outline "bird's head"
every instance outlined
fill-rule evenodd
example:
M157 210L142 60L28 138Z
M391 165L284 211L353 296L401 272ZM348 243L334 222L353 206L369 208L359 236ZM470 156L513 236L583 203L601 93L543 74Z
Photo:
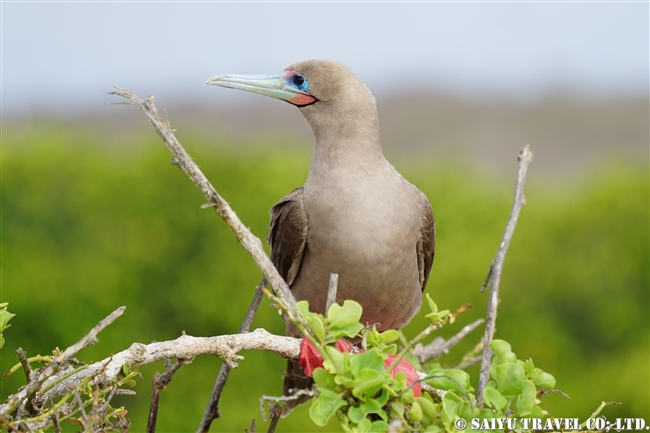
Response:
M366 86L350 68L338 62L323 60L306 60L291 65L279 73L256 75L220 75L209 78L205 84L243 90L260 94L286 101L300 108L302 113L312 127L316 135L322 128L339 130L347 126L372 121L374 128L377 114L374 97Z

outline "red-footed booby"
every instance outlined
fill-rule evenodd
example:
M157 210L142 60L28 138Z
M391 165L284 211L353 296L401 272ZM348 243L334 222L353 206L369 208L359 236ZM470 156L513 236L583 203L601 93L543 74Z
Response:
M426 287L434 256L435 242L435 228L431 205L424 194L401 176L385 158L380 143L379 126L375 100L368 88L348 67L333 61L309 60L293 64L280 73L264 75L224 75L212 77L205 83L257 93L286 101L298 107L310 126L314 136L314 149L309 173L305 184L282 199L272 208L270 231L267 239L271 246L271 260L290 287L297 300L307 300L312 311L324 314L330 273L339 273L337 302L352 298L363 306L362 323L377 324L380 331L404 327L419 310L423 291ZM286 395L292 390L311 386L311 380L302 375L297 364L290 362L284 389ZM304 398L288 405L285 414L294 406L308 400ZM295 335L295 330L287 326L288 335Z

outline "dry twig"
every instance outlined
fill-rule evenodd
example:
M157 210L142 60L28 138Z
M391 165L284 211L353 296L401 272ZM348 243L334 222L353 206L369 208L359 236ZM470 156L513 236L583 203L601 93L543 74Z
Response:
M488 308L485 332L484 337L484 345L477 396L477 401L482 400L482 394L489 380L489 367L493 353L489 346L494 337L500 279L507 250L511 241L521 209L525 203L524 188L527 170L532 160L533 155L527 144L520 153L518 158L519 162L513 205L503 238L495 258L491 266L481 291L490 286L488 304Z
M339 277L338 273L331 273L328 286L328 291L326 301L325 316L326 318L330 307L336 302L338 283Z
M155 433L158 412L160 392L164 390L171 381L173 376L180 367L186 363L184 360L178 359L176 363L172 365L169 359L165 362L167 371L162 374L158 372L155 373L152 382L152 391L150 403L150 407L147 425L147 433Z
M120 307L104 319L79 341L54 358L54 360L46 367L40 370L38 374L23 388L18 392L8 397L5 403L0 406L0 417L8 417L27 399L38 391L51 380L67 360L83 349L97 342L97 334L104 329L124 313L125 307ZM74 387L67 391L70 392Z
M208 432L213 420L220 417L220 413L218 405L219 401L227 380L229 376L230 368L226 363L223 363L214 386L210 400L207 406L202 420L198 429L199 433L204 432ZM268 285L264 278L261 283L257 286L254 297L248 310L239 332L241 334L248 332L263 295L263 289Z
M466 336L474 330L484 322L483 318L477 320L465 326L456 335L445 341L442 337L437 338L425 346L419 344L412 350L412 354L417 357L420 363L424 363L440 356L448 353L450 349L461 341Z
M200 190L208 201L207 207L214 207L215 211L225 222L245 249L249 252L266 279L270 284L277 296L284 300L284 304L289 308L295 310L296 301L288 286L264 251L260 239L254 236L250 231L239 219L227 202L222 198L176 138L170 126L159 114L155 105L155 98L152 94L145 102L134 94L125 89L115 86L116 91L108 93L125 98L141 109L149 119L152 126L174 156L172 163L184 171ZM296 310L296 317L300 317Z
M73 395L79 384L85 382L94 386L106 387L114 384L113 380L122 372L125 364L133 367L169 359L189 360L198 355L212 354L218 357L232 368L237 367L237 361L243 359L237 352L244 350L262 350L272 352L288 359L297 359L300 349L300 339L290 337L273 335L262 328L249 333L211 337L192 337L185 334L174 340L147 344L133 343L130 348L101 361L87 366L71 374L75 370L72 366L62 369L51 376L36 390L39 394L43 405L67 395ZM23 423L19 425L36 430L53 421L39 418L28 424ZM0 412L0 420L7 419L9 423L14 421L9 410L10 406L6 403L0 407L5 412ZM62 410L67 414L71 412L67 406ZM113 394L121 393L116 390ZM178 365L187 361L180 361ZM15 395L9 399L16 399ZM47 390L40 395L43 389Z
M237 361L244 359L237 353L244 350L260 350L272 352L289 359L297 359L299 351L300 339L274 335L261 328L252 332L244 334L224 335L212 337L195 337L187 335L183 335L174 340L147 344L133 343L130 348L116 354L102 361L93 364L62 381L43 395L45 401L50 401L68 393L82 379L96 373L104 367L105 371L93 379L93 384L107 384L121 372L123 366L127 363L132 367L175 358L180 359L190 359L196 356L210 354L218 357L232 368L238 368ZM63 371L58 375L64 375Z

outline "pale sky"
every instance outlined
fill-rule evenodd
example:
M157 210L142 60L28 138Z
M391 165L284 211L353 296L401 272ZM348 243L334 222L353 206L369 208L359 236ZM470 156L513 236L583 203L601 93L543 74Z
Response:
M207 2L1 2L2 21L2 115L11 117L36 111L82 112L103 107L112 101L105 94L116 83L144 96L153 93L160 99L182 99L205 103L216 96L202 85L210 75L222 73L262 73L279 71L293 62L314 57L341 61L357 72L377 96L433 90L470 98L501 97L527 100L555 91L566 91L590 97L648 94L649 2L492 2L362 3L251 2L245 3ZM219 92L219 98L242 98L241 92Z

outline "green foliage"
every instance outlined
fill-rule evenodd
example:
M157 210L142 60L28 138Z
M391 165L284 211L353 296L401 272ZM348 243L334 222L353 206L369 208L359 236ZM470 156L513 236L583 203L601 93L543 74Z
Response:
M260 277L255 265L212 211L200 208L204 198L179 170L169 164L170 155L145 122L141 130L121 131L119 124L85 126L81 122L69 125L36 121L22 125L3 124L1 197L2 201L2 302L9 302L14 316L0 360L2 373L16 364L15 349L20 346L32 357L74 343L115 307L126 304L128 312L100 335L100 343L81 352L81 361L100 360L137 342L177 338L183 329L190 335L213 335L237 332ZM518 355L552 372L570 401L555 393L544 398L544 408L555 416L574 417L591 411L604 399L623 402L608 409L608 417L650 417L650 393L648 384L649 301L648 164L609 159L565 178L545 177L533 161L526 186L527 204L522 211L502 275L497 335L515 346ZM440 305L474 304L474 308L455 322L460 327L484 315L486 296L478 291L497 248L511 206L515 164L513 155L512 169L502 176L489 175L474 166L422 157L421 162L392 160L401 173L431 198L437 225L436 257L426 292ZM180 128L177 134L212 182L257 236L266 236L269 219L267 211L276 201L304 182L309 167L310 145L279 137L226 138ZM261 431L258 396L279 394L286 362L271 354L247 352L240 368L232 372L220 405L222 417L213 423L211 431L243 431L255 417ZM202 357L180 370L162 396L158 425L160 431L194 431L201 417L220 366L215 359ZM145 430L151 375L165 367L161 364L140 368L145 381L135 378L137 395L119 397L115 405L128 407L133 431ZM277 333L284 333L284 323L267 303L263 303L253 325ZM311 423L307 404L282 421L282 431L302 431ZM477 341L468 337L458 348L438 361L445 367L457 366ZM0 400L24 384L24 376L16 373L1 380ZM402 333L412 337L431 322L421 313ZM447 338L459 330L458 326L445 326L437 335ZM334 417L321 431L340 430ZM466 371L476 378L477 366ZM543 152L533 143L533 152Z
M7 323L16 315L7 311L7 307L8 303L0 303L0 349L4 346L5 341L2 333L10 326L12 326Z
M494 353L490 369L491 379L478 406L470 374L458 369L443 369L437 364L429 370L425 383L445 393L425 393L417 398L403 371L393 377L385 362L390 353L394 353L395 345L385 345L397 339L397 331L377 332L376 327L361 333L362 325L355 335L333 329L340 329L342 320L346 327L358 323L362 312L360 304L346 300L343 306L335 304L329 308L327 318L309 311L307 302L301 301L299 307L300 313L309 324L317 323L326 339L320 337L315 346L324 358L323 367L315 369L313 376L319 394L312 402L308 412L316 426L325 426L329 420L336 416L344 431L353 432L387 431L389 423L398 422L404 431L456 431L457 419L473 420L489 431L489 424L482 424L485 419L510 417L515 419L548 417L548 413L541 409L538 396L555 386L555 379L549 374L535 367L532 360L522 361L512 352L510 344L502 340L495 340L489 344ZM365 353L341 353L333 347L338 338L353 337L365 339L366 343ZM427 315L437 324L441 323L435 303L430 300L431 313ZM515 431L524 432L524 424L520 421ZM412 341L405 349L413 347Z
M310 327L321 345L331 344L344 337L354 337L364 328L359 322L362 313L361 306L357 303L352 301L346 300L342 306L335 303L329 308L327 318L323 318L321 314L312 313L309 309L308 303L305 301L298 302L297 307L302 316Z
M551 419L549 413L541 409L540 398L549 390L555 388L555 380L553 376L535 367L532 360L522 361L512 352L510 344L502 340L494 340L489 344L494 353L490 367L490 380L483 394L483 399L477 408L473 406L474 395L469 385L469 377L466 372L456 371L452 374L439 369L429 373L435 376L449 376L452 380L446 384L441 381L429 381L430 385L449 391L443 399L442 410L446 416L441 418L447 431L456 431L454 422L459 418L474 421L472 431L494 431L493 427L489 420L493 418L512 418L517 420L516 425L511 431L521 432L528 431L529 427L525 420L530 418ZM461 392L467 388L467 393Z
M361 331L365 328L359 322L362 312L361 306L357 302L346 300L343 305L334 304L328 309L327 320L317 313L308 312L308 304L302 300L299 306L301 313L308 323L324 323L324 333L327 337L316 342L316 347L323 356L323 368L317 368L313 375L319 394L312 402L309 413L316 426L325 426L331 417L338 413L338 418L345 431L386 431L388 416L393 412L390 407L402 404L403 401L413 402L413 391L407 388L406 379L403 373L393 380L384 363L388 353L394 352L394 345L386 345L399 337L395 331L380 333L374 328L368 333L373 336L366 339L366 352L361 354L342 353L334 348L334 343L339 339L345 337L363 337Z
M431 312L425 315L425 317L431 320L434 324L443 322L444 319L449 315L450 311L448 310L439 311L437 306L428 293L426 293L425 296L426 299Z
M131 422L126 418L127 410L123 407L115 407L110 404L110 398L120 388L137 386L134 377L139 375L137 367L131 367L126 363L119 375L107 386L94 385L90 384L96 376L104 372L100 369L90 374L77 383L73 389L58 399L47 404L37 404L35 395L28 396L26 406L19 415L18 419L4 419L4 423L14 431L18 427L30 426L34 423L40 424L39 431L44 431L56 427L53 417L59 423L67 421L80 426L86 431L109 432L127 432ZM57 365L50 373L49 379L56 371L68 371L39 390L37 394L44 394L76 374L88 368L89 364L81 364L76 360L67 360ZM57 347L53 352L53 356L40 356L28 358L27 362L31 368L33 377L38 377L61 352ZM72 410L65 412L59 412L65 405L71 406ZM18 365L10 370L8 374L14 373L22 365ZM10 406L9 412L16 413L17 407ZM35 361L43 364L35 367Z

